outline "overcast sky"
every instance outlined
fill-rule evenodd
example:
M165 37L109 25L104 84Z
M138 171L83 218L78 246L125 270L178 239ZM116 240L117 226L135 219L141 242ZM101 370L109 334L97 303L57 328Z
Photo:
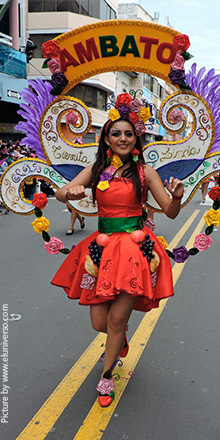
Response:
M195 61L199 69L204 66L208 69L216 68L216 73L220 73L220 0L135 0L129 0L125 1L119 0L118 3L135 3L139 4L152 16L154 16L154 11L159 12L159 24L164 25L166 23L165 19L168 15L170 24L175 30L188 35L191 43L191 45L188 50L195 57L185 63L186 72Z

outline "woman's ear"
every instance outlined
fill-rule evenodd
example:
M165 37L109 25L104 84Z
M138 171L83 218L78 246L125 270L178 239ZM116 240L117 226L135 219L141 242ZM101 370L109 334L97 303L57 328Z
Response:
M105 136L105 138L104 139L106 144L110 146L111 143L108 137L109 136Z

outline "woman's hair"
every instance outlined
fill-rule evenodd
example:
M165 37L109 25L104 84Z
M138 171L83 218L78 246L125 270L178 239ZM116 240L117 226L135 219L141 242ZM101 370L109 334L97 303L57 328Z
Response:
M100 175L102 174L103 170L109 166L107 163L107 151L110 147L105 141L105 137L109 135L109 132L114 123L120 121L124 121L128 122L131 126L136 137L136 143L134 147L139 151L138 162L144 163L144 159L142 150L143 146L141 137L136 135L134 126L131 122L126 119L121 118L114 121L107 121L104 125L101 132L98 149L97 153L96 160L92 168L92 185L93 201L95 201L96 189L100 179ZM129 159L129 167L124 170L121 177L127 178L131 178L133 183L136 195L138 201L141 202L142 193L141 190L141 183L139 175L138 167L137 163L133 161L133 157L130 152Z

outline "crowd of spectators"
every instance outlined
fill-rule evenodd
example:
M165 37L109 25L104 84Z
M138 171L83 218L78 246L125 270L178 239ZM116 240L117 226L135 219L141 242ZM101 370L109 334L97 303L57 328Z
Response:
M20 146L19 140L14 141L10 140L7 143L0 139L0 178L4 172L8 167L11 164L15 162L20 159L28 157L34 158L37 157L35 151L27 146ZM39 185L41 191L46 193L47 196L54 195L53 188L46 182L42 180L37 181L37 179L32 177L27 180L23 188L25 198L32 200L34 193L38 191ZM0 212L5 210L4 214L8 214L8 210L4 206L0 198Z

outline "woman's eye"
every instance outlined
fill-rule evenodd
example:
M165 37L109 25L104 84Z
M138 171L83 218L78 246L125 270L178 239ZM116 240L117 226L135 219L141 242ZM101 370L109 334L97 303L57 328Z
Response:
M125 135L128 137L130 137L134 134L132 132L128 131L129 132L125 132Z
M119 131L115 131L110 134L115 137L119 137L121 134L121 132Z

